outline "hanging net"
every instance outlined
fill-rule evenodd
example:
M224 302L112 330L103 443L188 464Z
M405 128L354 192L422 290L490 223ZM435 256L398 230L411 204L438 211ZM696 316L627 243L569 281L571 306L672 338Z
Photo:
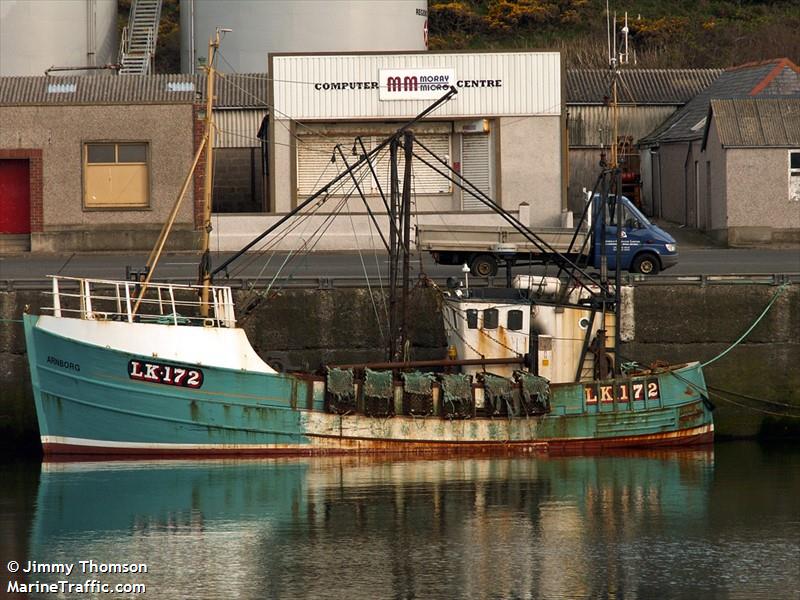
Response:
M434 414L432 385L435 380L435 376L430 373L410 372L402 374L404 385L403 404L404 413L416 416L427 416Z
M466 374L445 374L441 376L443 397L442 415L449 418L468 418L472 416L474 407L474 402L472 397L471 380L470 376Z
M487 373L483 375L484 389L484 395L487 405L487 414L498 415L505 409L510 416L514 414L512 403L513 395L512 382L508 379Z
M354 375L352 369L341 369L333 367L327 367L327 376L326 401L329 412L343 414L354 412L356 408L355 399Z
M522 371L516 371L515 374L521 385L522 404L526 414L543 414L550 411L550 388L549 381L545 378Z

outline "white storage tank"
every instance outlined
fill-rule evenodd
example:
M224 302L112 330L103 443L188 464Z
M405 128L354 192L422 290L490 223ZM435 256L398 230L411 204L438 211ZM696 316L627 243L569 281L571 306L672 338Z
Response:
M64 67L99 66L116 62L118 44L117 21L117 0L1 0L0 5L0 76L41 76L51 66Z
M220 68L237 72L266 72L268 52L295 52L418 51L427 49L427 0L223 0L180 0L181 33L181 70L186 74L206 59L208 42L216 27L233 29L233 33L227 35L221 51L228 64L221 61Z

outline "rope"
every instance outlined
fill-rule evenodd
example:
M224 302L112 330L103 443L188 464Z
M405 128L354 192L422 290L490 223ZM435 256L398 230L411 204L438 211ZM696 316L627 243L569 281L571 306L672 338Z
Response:
M370 282L369 277L362 252L358 241L358 237L351 212L348 210L348 214L356 246L358 251L359 257L367 286L371 302L376 319L376 323L378 327L380 337L383 343L385 343L385 338L378 309ZM371 220L370 222L370 232L371 230Z
M788 282L780 286L762 312L754 322L734 343L721 353L715 357L701 364L703 368L713 363L723 357L745 339L749 334L760 322L770 309L779 296L783 293L788 286Z
M728 390L714 386L707 386L708 389L720 393L728 394L734 396L744 399L771 405L800 411L800 405L780 402L751 396L730 390Z
M800 415L794 415L787 412L777 412L737 402L726 397L721 394L710 391L708 388L704 390L689 380L671 370L669 373L702 395L704 391L710 396L715 398L742 408L774 416L800 419ZM782 404L769 401L752 398L756 400L772 404L782 405ZM733 394L746 398L750 398L741 394ZM799 409L800 407L792 407Z
M23 323L23 320L19 319L0 319L0 323Z
M720 394L709 392L709 395L713 395L715 398L742 408L766 414L781 417L787 418L800 419L800 415L795 415L784 412L777 412L756 407L737 402L725 397Z

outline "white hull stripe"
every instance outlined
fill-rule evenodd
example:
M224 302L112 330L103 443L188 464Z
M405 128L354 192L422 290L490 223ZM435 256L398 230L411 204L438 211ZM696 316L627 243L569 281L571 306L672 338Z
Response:
M126 442L57 436L41 436L42 445L58 444L87 447L118 449L187 450L212 450L216 449L235 450L287 450L300 451L318 446L329 447L335 446L338 441L348 443L356 442L359 438L316 438L311 434L312 444L193 444L171 443ZM666 439L693 436L714 432L714 427L713 423L686 430L656 434L648 434L643 437L655 435L656 439ZM631 440L641 436L621 436L617 438L551 438L547 439L518 441L513 443L562 443L598 441ZM363 442L379 442L385 444L386 440L377 439L371 440L359 439ZM399 443L407 442L426 443L418 440L404 440ZM458 442L448 440L444 443L459 445ZM494 440L490 442L486 443L496 443L502 445L500 441ZM471 445L465 442L465 446Z
M172 443L127 442L100 440L46 435L41 437L42 444L60 444L78 446L108 448L141 449L186 450L200 450L224 448L234 450L284 449L292 449L299 450L310 445L292 444L194 444Z

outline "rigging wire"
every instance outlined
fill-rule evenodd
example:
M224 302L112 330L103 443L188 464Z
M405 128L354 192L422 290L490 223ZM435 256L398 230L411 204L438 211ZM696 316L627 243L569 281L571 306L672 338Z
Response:
M290 234L302 225L305 232L306 222L325 204L329 198L345 186L345 179L335 184L333 189L326 195L322 197L308 210L298 214L298 217L292 222L287 222L285 226L276 235L264 240L260 246L253 252L251 257L241 262L239 268L233 271L234 275L239 273L268 252L273 249ZM327 167L319 176L314 186L317 186L329 167ZM344 192L345 196L350 196L353 190L352 186L349 191ZM262 273L266 266L262 267Z
M324 219L304 242L299 249L290 251L271 280L267 288L258 292L254 292L255 282L251 284L249 298L255 297L255 302L259 302L273 293L278 293L283 287L273 291L273 286L291 258L300 254L306 259L329 228L336 217L352 196L353 186L348 193L343 196L331 213L326 214ZM301 222L305 223L304 232L308 221L318 208L324 204L328 197L322 197L309 212L302 213L297 222L292 224L274 239L264 242L272 249L292 231L296 230ZM247 265L251 264L258 256L262 256L267 252L261 248L251 260L247 261ZM296 264L294 268L286 277L287 282L293 277L300 265ZM259 274L259 279L275 255L274 251ZM248 304L253 307L253 299ZM308 244L312 239L314 244Z
M348 209L348 214L358 252L369 294L380 336L383 345L386 343L380 317L370 282L360 245L358 242L358 237L352 215L352 214ZM370 233L372 229L371 222L370 223Z
M384 290L382 271L378 255L377 247L375 243L372 220L370 219L367 224L368 224L370 236L370 244L373 250L373 254L378 281L378 286L380 291L379 295L383 308L384 316L388 329L390 320L385 288Z

